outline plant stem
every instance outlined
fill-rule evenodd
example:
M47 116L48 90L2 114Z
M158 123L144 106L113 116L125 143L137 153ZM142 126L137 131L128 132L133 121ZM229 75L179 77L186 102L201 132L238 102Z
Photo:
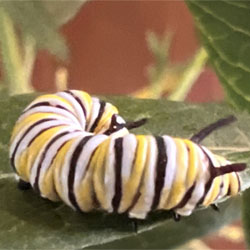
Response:
M29 35L26 35L24 38L24 66L23 64L24 69L23 69L25 73L26 83L28 87L28 89L32 90L32 86L31 82L32 80L32 76L34 65L35 60L36 56L36 45L35 41L33 37Z
M25 65L22 58L21 51L19 45L18 37L11 19L7 12L2 8L0 8L0 40L2 59L4 71L4 75L5 81L8 85L7 86L10 95L20 94L30 92L32 92L32 88L27 81L28 77L27 78L25 70Z
M168 96L169 101L170 100L177 101L184 101L187 96L190 90L198 77L203 69L204 66L208 59L208 56L204 48L201 48L197 53L195 57L185 71L180 82L180 83L179 87L175 89L175 91Z

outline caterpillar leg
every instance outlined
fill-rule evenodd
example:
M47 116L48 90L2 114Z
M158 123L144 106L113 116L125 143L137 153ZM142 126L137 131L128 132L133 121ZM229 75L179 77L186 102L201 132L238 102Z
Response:
M24 181L20 179L19 180L17 185L18 189L23 190L27 190L31 189L31 187L30 183Z
M181 215L177 214L176 212L172 211L172 214L174 221L179 222L181 218Z
M200 143L206 137L215 130L228 125L235 121L236 121L236 117L232 115L225 118L219 120L214 123L211 124L202 129L197 133L195 134L191 137L191 141L192 141L196 143Z
M212 204L210 205L213 210L217 212L220 212L219 208L216 204Z
M136 219L131 219L132 227L135 234L138 234L138 220Z

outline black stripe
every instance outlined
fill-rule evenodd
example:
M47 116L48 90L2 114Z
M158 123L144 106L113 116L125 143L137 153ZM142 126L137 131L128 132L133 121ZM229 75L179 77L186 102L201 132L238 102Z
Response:
M238 174L236 173L238 184L238 192L240 192L241 188L240 180ZM226 195L226 196L230 196L231 195L231 191L230 182L229 183L228 191Z
M22 114L23 114L33 109L34 108L42 106L50 107L55 108L61 109L68 112L73 115L75 116L75 114L71 111L61 105L52 105L51 103L47 102L41 102L37 103L33 105L28 109L23 112ZM54 113L50 111L48 111L51 113ZM44 113L44 112L45 111L41 112Z
M90 129L89 133L90 132L93 132L97 126L99 121L100 121L101 118L104 112L106 103L105 102L100 100L99 103L100 101L100 106L98 115L96 119L95 120L95 121Z
M33 128L42 123L49 121L55 120L57 119L51 118L46 118L48 119L43 119L36 122L29 127L28 128L20 139L16 144L16 146L11 157L11 160L10 158L12 168L16 171L15 165L14 163L15 155L20 144L25 137Z
M111 135L113 133L117 131L118 130L114 128L117 124L116 118L117 120L117 115L115 114L113 114L111 118L111 121L109 127L103 134L107 135Z
M68 195L69 199L72 204L77 210L81 211L81 209L78 204L74 193L74 181L75 173L77 162L85 144L87 143L92 136L86 136L81 140L75 149L72 155L70 162L70 168L68 176Z
M183 208L187 203L191 197L196 183L194 183L187 191L181 201L180 201L178 205L177 205L173 208L171 209L173 210Z
M77 102L78 102L82 109L83 113L86 119L87 115L86 112L87 114L86 109L79 98L72 93L71 91L67 90L65 91L64 92L69 94L74 97Z
M40 195L39 182L40 175L41 169L41 167L45 159L47 153L53 143L54 143L60 138L65 135L71 133L69 132L65 132L61 133L55 136L46 146L40 158L39 163L37 168L37 172L34 185L34 190L38 192Z
M25 110L25 112L32 109L36 107L43 106L50 106L50 103L46 101L42 102L39 102L29 107L29 109Z
M236 174L238 182L238 192L242 191L241 190L241 185L240 180L237 172Z
M198 202L196 206L198 207L201 203L202 204L205 199L206 196L209 191L214 179L213 173L214 171L214 167L212 161L209 156L202 147L198 144L195 144L200 147L200 148L206 156L209 162L209 166L208 166L210 174L210 177L207 183L206 182L204 193L200 200Z
M211 187L213 180L211 177L210 180L206 183L205 188L204 194L203 195L199 201L198 202L196 206L198 206L203 203L203 202L205 199L205 198Z
M211 187L213 183L213 180L218 176L230 173L237 171L242 171L246 168L246 164L242 163L237 163L220 167L221 168L214 167L212 161L209 156L202 147L198 144L197 144L201 149L206 156L209 162L209 167L210 177L208 181L205 186L205 190L203 195L197 204L197 206L198 206L204 202L205 198ZM230 184L229 187L227 195L230 195L231 190L230 189ZM238 176L236 172L237 178Z
M54 125L43 129L36 134L30 141L27 146L28 147L32 144L35 139L43 133L50 129L57 127L64 126L68 124L56 124L58 125Z
M166 150L166 146L162 137L157 136L155 137L157 144L158 150L158 154L156 170L156 174L155 189L153 201L151 209L152 210L156 209L159 203L161 192L163 188L164 184L165 175L166 171L167 157Z
M121 169L122 164L123 146L123 138L117 138L115 141L114 150L115 148L115 163L114 167L115 173L115 194L112 200L112 205L115 212L118 210L120 204L122 193L122 188Z
M136 205L141 195L140 189L143 184L143 182L145 174L146 170L145 172L145 167L144 167L140 180L139 184L137 188L136 192L131 204L127 210L126 212L129 213Z

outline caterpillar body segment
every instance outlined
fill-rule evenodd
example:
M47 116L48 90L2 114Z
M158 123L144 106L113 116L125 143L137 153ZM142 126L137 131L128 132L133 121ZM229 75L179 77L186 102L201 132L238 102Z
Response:
M101 209L111 213L127 213L132 218L145 219L149 212L156 210L173 210L177 221L180 215L189 216L197 206L207 207L223 197L236 195L242 189L238 172L244 170L246 166L244 163L231 163L224 158L216 155L203 146L197 144L212 131L233 121L232 117L221 120L200 131L189 140L167 136L137 135L129 133L129 129L145 124L145 119L134 122L126 123L113 105L92 97L85 92L74 90L67 91L38 97L23 111L13 130L10 145L10 159L11 165L19 177L24 188L29 186L24 183L29 183L35 191L45 198L55 201L61 200L73 209L84 212L88 212L94 209Z

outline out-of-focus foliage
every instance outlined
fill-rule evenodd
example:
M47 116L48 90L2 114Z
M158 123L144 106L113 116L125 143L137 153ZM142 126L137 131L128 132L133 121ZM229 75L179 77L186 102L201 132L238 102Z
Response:
M64 38L59 32L59 27L66 22L68 22L78 11L85 1L86 0L76 1L56 1L36 0L26 1L19 0L17 1L0 1L0 44L1 58L3 66L4 76L5 87L11 95L30 92L33 91L31 80L32 72L37 50L40 49L45 49L63 61L68 58L69 51Z
M194 56L194 57L186 62L178 64L172 64L169 59L169 53L171 46L172 38L171 34L167 33L161 38L157 37L155 33L149 32L147 36L148 47L152 54L154 58L154 64L149 66L148 72L149 78L149 85L133 93L133 96L140 98L151 98L155 99L160 98L166 96L171 100L179 101L183 101L186 97L188 93L203 69L203 68L207 61L208 56L204 49L200 49Z

